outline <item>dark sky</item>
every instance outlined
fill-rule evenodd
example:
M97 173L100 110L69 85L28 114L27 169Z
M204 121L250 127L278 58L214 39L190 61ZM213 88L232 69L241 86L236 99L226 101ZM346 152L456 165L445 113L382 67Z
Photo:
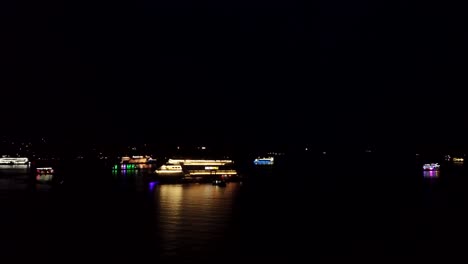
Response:
M468 131L459 121L466 120L463 98L446 91L467 86L462 75L466 72L466 21L455 7L409 5L370 1L322 1L311 10L300 0L252 1L145 1L54 1L21 3L9 0L0 7L5 29L4 80L1 86L8 91L2 98L3 106L28 118L8 121L4 133L43 133L69 139L79 137L96 139L137 138L142 137L163 140L192 139L236 142L245 139L252 141L262 138L284 142L359 142L387 140L389 132L395 138L430 138L436 134L440 140L450 133L440 128L449 125L453 131ZM437 128L425 128L434 119Z

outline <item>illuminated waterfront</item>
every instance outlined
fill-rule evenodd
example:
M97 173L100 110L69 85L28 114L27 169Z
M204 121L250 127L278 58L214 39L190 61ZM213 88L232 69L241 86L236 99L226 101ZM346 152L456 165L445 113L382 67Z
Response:
M117 171L96 169L69 170L66 175L44 175L34 178L15 167L1 168L0 193L2 217L0 223L8 227L0 240L7 253L21 258L24 250L36 254L45 254L51 246L59 253L49 256L54 260L81 250L78 259L86 259L91 256L111 260L126 259L136 261L146 258L196 263L201 260L212 263L229 256L228 263L250 258L273 260L292 256L303 257L313 253L320 257L347 259L373 255L399 255L422 256L428 246L443 240L442 250L447 250L451 242L446 238L466 234L468 230L459 224L468 218L459 208L466 208L468 182L465 167L443 162L440 171L423 171L418 164L416 171L384 170L378 164L353 162L355 167L351 170L344 164L321 160L311 160L314 170L307 170L302 167L283 170L277 175L251 177L241 182L232 182L223 187L200 183L174 184L163 184L138 170ZM63 181L52 181L54 176L63 177ZM443 231L457 229L457 235Z

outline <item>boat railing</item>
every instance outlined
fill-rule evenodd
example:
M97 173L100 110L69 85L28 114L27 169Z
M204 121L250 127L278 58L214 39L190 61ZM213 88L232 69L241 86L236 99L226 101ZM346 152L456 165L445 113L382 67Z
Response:
M228 174L232 175L233 174L237 174L237 171L235 170L189 170L189 173L193 175L200 174L204 174L219 175Z

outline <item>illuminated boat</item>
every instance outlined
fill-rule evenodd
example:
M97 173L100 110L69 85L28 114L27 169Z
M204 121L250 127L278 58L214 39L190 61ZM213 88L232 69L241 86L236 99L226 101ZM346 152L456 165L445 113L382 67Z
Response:
M274 158L272 157L268 157L264 158L256 158L254 161L254 165L273 165L274 163Z
M452 159L453 162L462 163L464 162L464 158L455 157L453 158Z
M155 172L158 176L184 176L184 173L181 165L175 165L165 164L158 168Z
M154 163L156 160L149 156L136 156L128 157L130 156L125 156L121 158L120 164L147 164Z
M16 157L18 158L12 157L3 157L1 158L0 159L0 164L3 165L16 165L25 164L29 164L29 162L28 158L24 157Z
M234 162L231 160L221 160L199 159L169 159L168 164L176 164L181 165L183 170L186 172L186 176L195 177L214 176L229 177L237 175L237 171L233 168Z
M37 169L36 167L36 172L38 175L47 174L52 174L54 173L54 169L51 167L38 167Z
M150 156L124 156L122 157L121 158L120 163L113 166L112 170L114 171L121 170L125 170L130 171L128 170L145 169L154 169L155 163L156 163L156 159L154 159Z
M427 163L429 164L424 164L423 166L423 170L428 171L433 171L438 170L440 169L440 165L437 163Z
M57 180L55 172L53 168L51 167L39 167L37 168L36 169L36 174L35 178L37 183L41 184L42 183L47 183L49 184L60 183L60 184L64 181L57 182Z
M222 187L226 187L226 181L217 179L216 181L215 179L212 183L212 185Z
M233 160L220 160L198 159L169 159L165 165L163 165L155 171L156 175L161 176L183 176L188 179L200 179L209 177L210 178L214 177L218 178L221 177L225 179L235 176L237 176L237 171L233 167Z

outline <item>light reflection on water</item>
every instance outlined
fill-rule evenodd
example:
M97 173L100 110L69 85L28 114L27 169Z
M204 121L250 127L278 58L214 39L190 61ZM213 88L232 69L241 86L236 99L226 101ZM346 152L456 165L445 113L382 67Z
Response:
M54 175L52 174L39 174L34 178L36 179L35 188L36 191L50 191L52 188L51 184L50 184L54 178Z
M439 178L440 176L440 171L436 170L434 171L423 171L423 177L426 178L432 179Z
M20 176L13 176L1 177L0 180L0 191L4 191L27 190L30 185L28 182L28 176L18 175Z
M40 174L36 175L36 180L40 182L48 182L52 181L53 178L53 174Z
M0 165L0 190L4 191L27 190L29 186L29 179L28 175L30 171L30 165Z
M425 214L410 219L418 225L406 226L407 219L398 227L393 220L407 217L406 206L412 211L413 207L429 211L440 208L447 209L453 202L447 194L459 194L461 203L465 201L465 178L457 175L465 175L458 170L443 170L443 181L437 180L437 184L424 185L424 192L411 182L396 178L397 184L376 181L372 178L359 178L358 172L352 181L348 174L334 175L311 174L314 178L310 185L303 188L298 184L289 185L280 183L245 181L243 185L239 183L228 183L226 187L220 187L209 184L161 184L139 170L130 170L101 174L93 169L89 173L90 177L78 177L79 181L59 185L57 192L47 192L51 185L39 183L33 176L28 179L26 175L4 176L0 177L1 196L9 200L4 203L4 215L14 215L20 207L24 212L16 218L51 223L48 227L60 240L49 239L48 243L69 244L78 237L85 239L93 236L97 254L102 251L102 244L108 244L125 247L129 255L148 254L154 256L193 258L204 256L223 262L230 259L213 258L220 248L225 250L222 254L267 255L296 252L296 246L304 244L293 239L297 235L307 237L306 230L313 229L312 239L335 252L336 245L345 247L355 242L354 237L364 236L372 247L381 237L376 235L374 241L375 230L387 230L390 225L403 233L413 229L419 225L418 218L425 219ZM18 192L18 197L2 190L26 189L28 184L35 190L27 201L23 192ZM439 179L440 171L427 171L422 173L425 179ZM21 229L16 219L9 220L4 222ZM421 170L416 170L414 176L421 181ZM55 219L65 219L62 226L57 226ZM17 235L13 233L5 241L9 242ZM15 247L22 251L22 240ZM399 199L393 200L393 193L398 193ZM96 181L88 180L95 177L103 182ZM30 233L26 231L24 237L30 238ZM70 252L75 252L75 247L70 247ZM46 181L51 177L42 177ZM259 250L262 245L266 250ZM395 192L401 186L406 186Z
M213 186L209 184L164 185L157 185L154 190L155 208L157 217L158 231L161 241L162 252L166 255L176 255L181 253L190 254L200 249L205 248L210 244L224 237L227 224L232 215L232 204L240 185L236 183L230 183L225 187Z
M127 170L122 170L120 171L116 170L112 170L112 174L114 178L117 182L119 186L125 189L132 189L138 192L146 192L149 187L148 179L147 174L149 173L145 170L133 169Z
M30 171L30 166L28 165L0 165L0 175L19 175L28 174Z
M40 190L50 190L51 186L48 184L52 182L54 176L51 174L40 174L33 176L31 173L31 167L28 165L0 165L0 190L5 191L15 191Z

